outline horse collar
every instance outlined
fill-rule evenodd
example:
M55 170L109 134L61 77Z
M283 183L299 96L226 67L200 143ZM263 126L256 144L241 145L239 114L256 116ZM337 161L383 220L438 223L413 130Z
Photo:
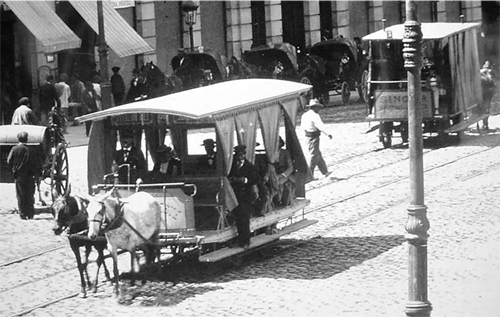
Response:
M105 227L104 232L105 232L116 229L122 226L124 219L123 215L124 211L123 207L124 203L120 201L115 207L115 218L111 220L111 223Z

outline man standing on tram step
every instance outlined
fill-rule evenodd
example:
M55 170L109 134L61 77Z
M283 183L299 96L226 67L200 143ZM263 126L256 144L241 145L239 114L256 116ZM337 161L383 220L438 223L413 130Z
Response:
M250 219L253 209L252 205L258 197L256 197L254 187L259 180L260 176L256 167L245 158L246 152L246 145L238 145L234 147L234 158L232 167L228 177L238 202L238 206L231 211L237 228L238 234L237 238L235 239L238 246L247 249L250 244Z
M61 104L55 87L54 78L53 74L49 74L46 78L46 83L40 87L39 98L40 96L40 118L43 125L48 125L49 113L53 107L57 105L57 108L60 109Z
M325 178L331 174L328 169L320 151L320 136L322 132L332 140L332 135L326 132L324 123L318 113L319 109L324 106L317 99L311 99L308 105L306 106L308 110L301 116L301 129L305 130L305 135L308 142L308 147L310 155L309 167L313 176L316 165Z
M28 138L28 133L24 131L17 135L19 142L19 144L13 147L8 156L7 162L9 165L13 174L15 182L19 213L22 220L33 219L35 213L34 204L35 183L37 178L41 176L41 166L40 161L35 151L27 146Z
M115 66L113 67L112 68L113 74L111 77L110 81L111 85L111 89L115 105L116 106L123 104L126 89L125 84L123 77L119 74L120 68L121 67Z

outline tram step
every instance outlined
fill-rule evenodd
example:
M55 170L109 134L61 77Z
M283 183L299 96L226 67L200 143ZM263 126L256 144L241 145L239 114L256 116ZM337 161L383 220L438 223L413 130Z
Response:
M483 114L481 115L474 115L469 118L468 119L450 127L447 129L443 131L446 133L451 133L458 132L464 130L468 127L473 124L489 117L489 114Z
M262 234L255 237L251 238L250 245L249 249L253 249L278 239L282 236L302 229L308 226L315 224L319 220L311 220L305 219L296 222L283 228L276 233L270 235ZM216 262L228 257L247 251L246 249L239 247L230 248L226 247L216 251L205 254L199 257L199 262Z

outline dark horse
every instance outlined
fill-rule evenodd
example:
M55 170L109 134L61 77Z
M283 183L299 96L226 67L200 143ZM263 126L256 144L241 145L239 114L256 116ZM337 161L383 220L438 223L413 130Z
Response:
M153 62L148 62L141 68L141 72L144 77L144 83L146 87L146 91L147 95L144 99L156 98L162 96L180 91L181 87L178 87L180 83L170 76L166 76Z
M87 270L88 259L92 246L98 251L97 264L97 271L93 286L93 292L95 293L97 289L98 277L100 266L104 265L105 274L107 281L111 281L110 275L105 263L103 250L108 246L104 236L100 239L92 240L88 239L86 235L88 231L88 216L86 208L89 202L87 199L77 196L70 196L71 189L68 188L64 195L57 198L52 205L52 212L54 216L55 222L53 230L56 235L59 235L66 230L71 248L74 253L76 259L81 281L81 289L80 296L86 298L86 286L92 287ZM85 255L83 263L80 254L80 248L85 246Z

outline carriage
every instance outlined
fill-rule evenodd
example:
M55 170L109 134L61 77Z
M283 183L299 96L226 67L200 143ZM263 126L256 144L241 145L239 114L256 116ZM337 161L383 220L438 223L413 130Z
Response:
M421 72L423 123L423 133L436 133L443 141L447 139L450 133L458 133L458 138L468 126L488 117L488 109L482 109L482 91L479 72L480 68L477 41L477 35L480 25L476 23L421 23L423 37L422 49L423 57L423 67ZM391 147L393 131L400 132L403 143L408 141L407 71L404 66L403 49L404 24L397 24L365 36L362 40L367 45L369 58L368 72L362 84L367 95L366 105L367 105L367 121L379 121L379 137L385 148Z
M0 145L2 173L7 165L7 157L12 147L19 143L17 136L20 132L26 131L28 134L28 146L32 147L37 152L40 159L42 180L49 186L52 200L66 192L69 180L69 172L68 157L66 149L66 143L62 134L58 127L53 125L49 127L32 125L2 125L0 128ZM41 203L43 201L40 194Z
M193 51L186 51L185 53L192 62L192 64L189 70L182 74L175 72L173 73L180 78L183 82L181 90L185 90L209 85L227 80L227 70L228 62L226 57L216 51L209 49L201 49ZM172 64L177 57L173 57Z
M93 196L112 190L120 197L125 198L137 192L148 192L161 204L161 230L158 243L160 248L176 256L194 252L200 262L214 262L247 251L240 247L229 247L229 243L237 234L232 211L238 204L228 177L233 161L233 147L239 143L247 146L246 158L257 166L268 167L277 161L279 138L283 138L293 161L293 197L285 203L273 203L271 199L260 213L253 216L250 221L252 235L250 249L257 248L277 240L282 236L311 225L317 221L304 218L304 209L310 203L305 194L305 185L312 177L295 131L297 113L305 101L304 94L308 93L312 86L289 81L266 79L239 79L215 84L108 109L76 118L81 122L92 121L87 157L97 158L88 162L88 179L89 191ZM177 173L170 175L160 183L144 179L144 183L119 183L108 179L114 175L111 170L114 152L118 149L117 139L126 130L132 130L140 137L136 138L145 154L149 173L153 173L151 168L157 159L157 148L166 145L170 146L181 164ZM200 167L199 161L204 157L203 139L214 139L216 146L215 169Z
M298 79L298 68L296 47L288 43L276 43L271 45L258 46L250 50L243 53L241 63L247 67L250 71L249 77L254 78L270 78L297 81Z
M317 98L321 98L324 104L328 106L330 91L333 91L335 95L341 95L343 105L348 105L351 93L351 91L356 89L361 81L361 73L359 70L363 67L362 63L364 59L361 59L358 55L358 49L356 44L352 39L341 37L327 40L316 43L308 50L301 67L301 83L312 84L314 87L314 94ZM363 98L361 91L360 92L360 98Z

